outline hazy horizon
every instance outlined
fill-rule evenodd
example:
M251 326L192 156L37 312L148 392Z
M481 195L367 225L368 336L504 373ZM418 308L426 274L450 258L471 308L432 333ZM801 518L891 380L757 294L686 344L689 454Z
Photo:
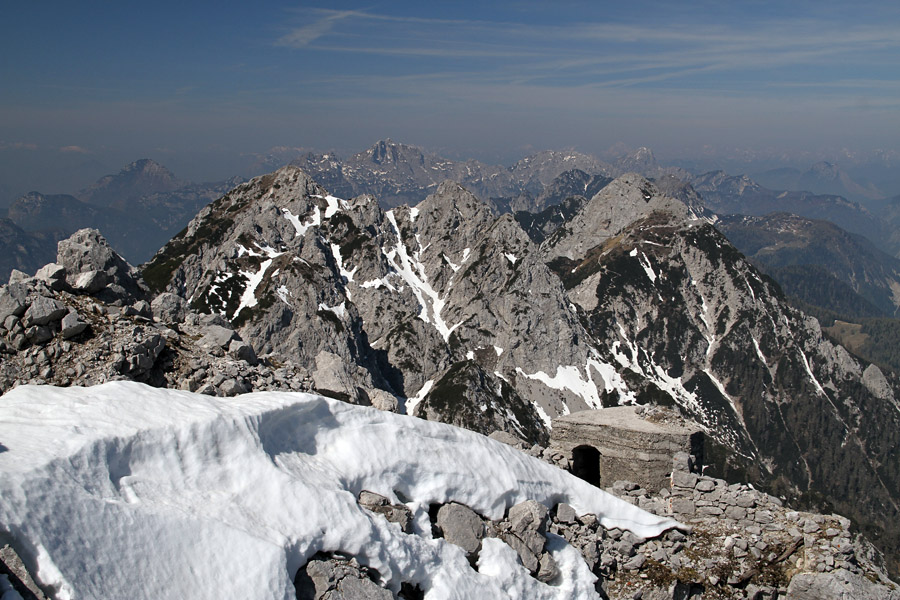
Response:
M87 6L65 3L26 3L7 7L0 44L4 55L0 93L0 188L16 186L10 176L40 181L47 170L109 173L142 156L154 159L189 181L215 180L240 173L252 156L278 146L333 150L346 157L388 137L454 158L466 157L507 165L536 150L571 149L602 156L612 147L650 147L664 161L701 159L743 152L797 159L798 163L849 153L900 150L900 79L896 67L900 46L900 8L884 1L850 5L836 2L752 3L734 6L702 1L688 6L646 0L625 6L580 2L461 3L424 5L402 2L368 4L271 2L229 9L207 3Z

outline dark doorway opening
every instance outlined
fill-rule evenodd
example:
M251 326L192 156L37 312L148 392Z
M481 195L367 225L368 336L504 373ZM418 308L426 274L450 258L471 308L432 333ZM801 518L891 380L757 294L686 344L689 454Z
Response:
M585 445L576 447L573 451L572 473L578 477L598 487L600 484L600 452L594 447Z

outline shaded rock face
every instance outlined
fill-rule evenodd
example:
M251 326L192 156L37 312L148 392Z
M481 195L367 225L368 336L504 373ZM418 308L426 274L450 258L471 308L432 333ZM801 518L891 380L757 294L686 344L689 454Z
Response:
M777 279L787 294L799 298L805 302L853 317L897 316L900 299L894 290L900 290L900 260L878 249L869 241L826 221L813 220L782 212L759 217L731 216L722 218L715 224L745 255L763 265L767 272Z
M336 199L295 166L247 182L209 206L143 269L150 287L182 297L196 311L219 316L261 354L295 362L310 375L315 387L355 402L372 402L368 389L399 398L396 409L489 433L498 428L530 442L545 441L550 418L580 410L633 403L674 405L706 429L710 443L705 455L715 474L747 478L793 498L826 501L878 532L894 526L900 489L900 467L892 455L900 441L895 380L862 379L865 366L823 337L817 322L789 307L777 286L753 268L714 228L691 189L668 179L655 184L630 173L605 186L537 246L510 215L498 217L461 186L446 181L417 206L383 210L373 198Z
M175 238L143 271L151 285L187 299L195 310L221 314L262 352L295 358L313 373L320 368L322 352L340 359L328 361L328 387L342 380L342 392L354 396L358 389L379 388L410 400L404 408L431 416L452 412L451 422L488 432L500 427L534 441L546 439L546 428L534 405L555 415L567 401L573 409L587 408L585 399L569 392L552 390L527 376L539 372L556 373L560 354L568 364L585 364L590 354L578 318L564 298L560 283L534 253L532 243L510 216L495 217L480 201L456 184L447 183L413 210L404 206L385 213L369 196L348 201L334 198L296 168L290 167L242 186L204 210L181 237ZM445 411L447 394L461 383L455 374L465 372L466 402L454 402L458 410Z
M862 364L823 337L818 322L790 307L772 281L761 275L705 220L685 218L684 211L652 210L618 230L603 227L596 246L569 240L604 209L595 203L612 201L606 193L612 184L583 208L583 213L543 245L571 298L583 311L591 336L608 341L600 356L618 364L637 401L675 403L732 451L730 465L722 463L721 452L711 449L706 454L716 472L758 480L788 495L827 498L836 508L880 530L884 522L875 514L896 514L900 466L883 452L897 446L896 380L892 384L891 400L881 385L878 397L864 386ZM611 405L632 399L620 396L603 398ZM872 424L890 422L888 429Z

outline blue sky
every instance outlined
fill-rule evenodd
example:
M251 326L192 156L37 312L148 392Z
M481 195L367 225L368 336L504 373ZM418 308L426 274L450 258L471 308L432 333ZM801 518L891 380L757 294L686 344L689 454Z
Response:
M34 2L6 3L0 12L0 150L74 153L116 166L143 156L153 157L191 179L224 177L238 168L238 156L280 145L351 153L387 136L452 155L507 162L541 148L573 148L598 154L616 143L651 146L660 156L685 156L706 146L811 151L824 146L864 150L900 147L900 8L898 3L796 2L372 2L308 3Z

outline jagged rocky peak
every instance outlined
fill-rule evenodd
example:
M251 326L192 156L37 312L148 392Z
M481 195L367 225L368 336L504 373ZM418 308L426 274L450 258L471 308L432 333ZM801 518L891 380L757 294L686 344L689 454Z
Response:
M820 161L811 166L808 173L824 181L835 181L840 179L842 175L842 170L836 165L826 161Z
M410 162L418 164L424 164L425 158L421 150L413 146L397 143L389 138L378 142L365 152L366 158L371 162L379 165L394 164L405 162Z
M478 230L494 218L489 207L458 183L445 180L436 191L411 210L419 230L423 233L436 234L442 237L452 232L450 238L467 242L476 242Z
M548 261L560 257L571 259L585 256L586 251L601 244L630 224L655 212L663 212L686 219L694 216L691 210L683 201L661 193L658 187L637 173L630 173L616 178L593 197L573 218L554 233L543 245Z
M175 178L171 171L162 165L151 159L144 158L133 162L123 168L120 173L123 174L138 174L145 177L153 177L166 180L174 180Z
M174 174L165 167L150 159L140 159L122 168L117 174L104 176L95 183L78 194L80 200L93 204L104 206L125 206L126 202L152 193L170 191L182 186L185 183L177 179Z

